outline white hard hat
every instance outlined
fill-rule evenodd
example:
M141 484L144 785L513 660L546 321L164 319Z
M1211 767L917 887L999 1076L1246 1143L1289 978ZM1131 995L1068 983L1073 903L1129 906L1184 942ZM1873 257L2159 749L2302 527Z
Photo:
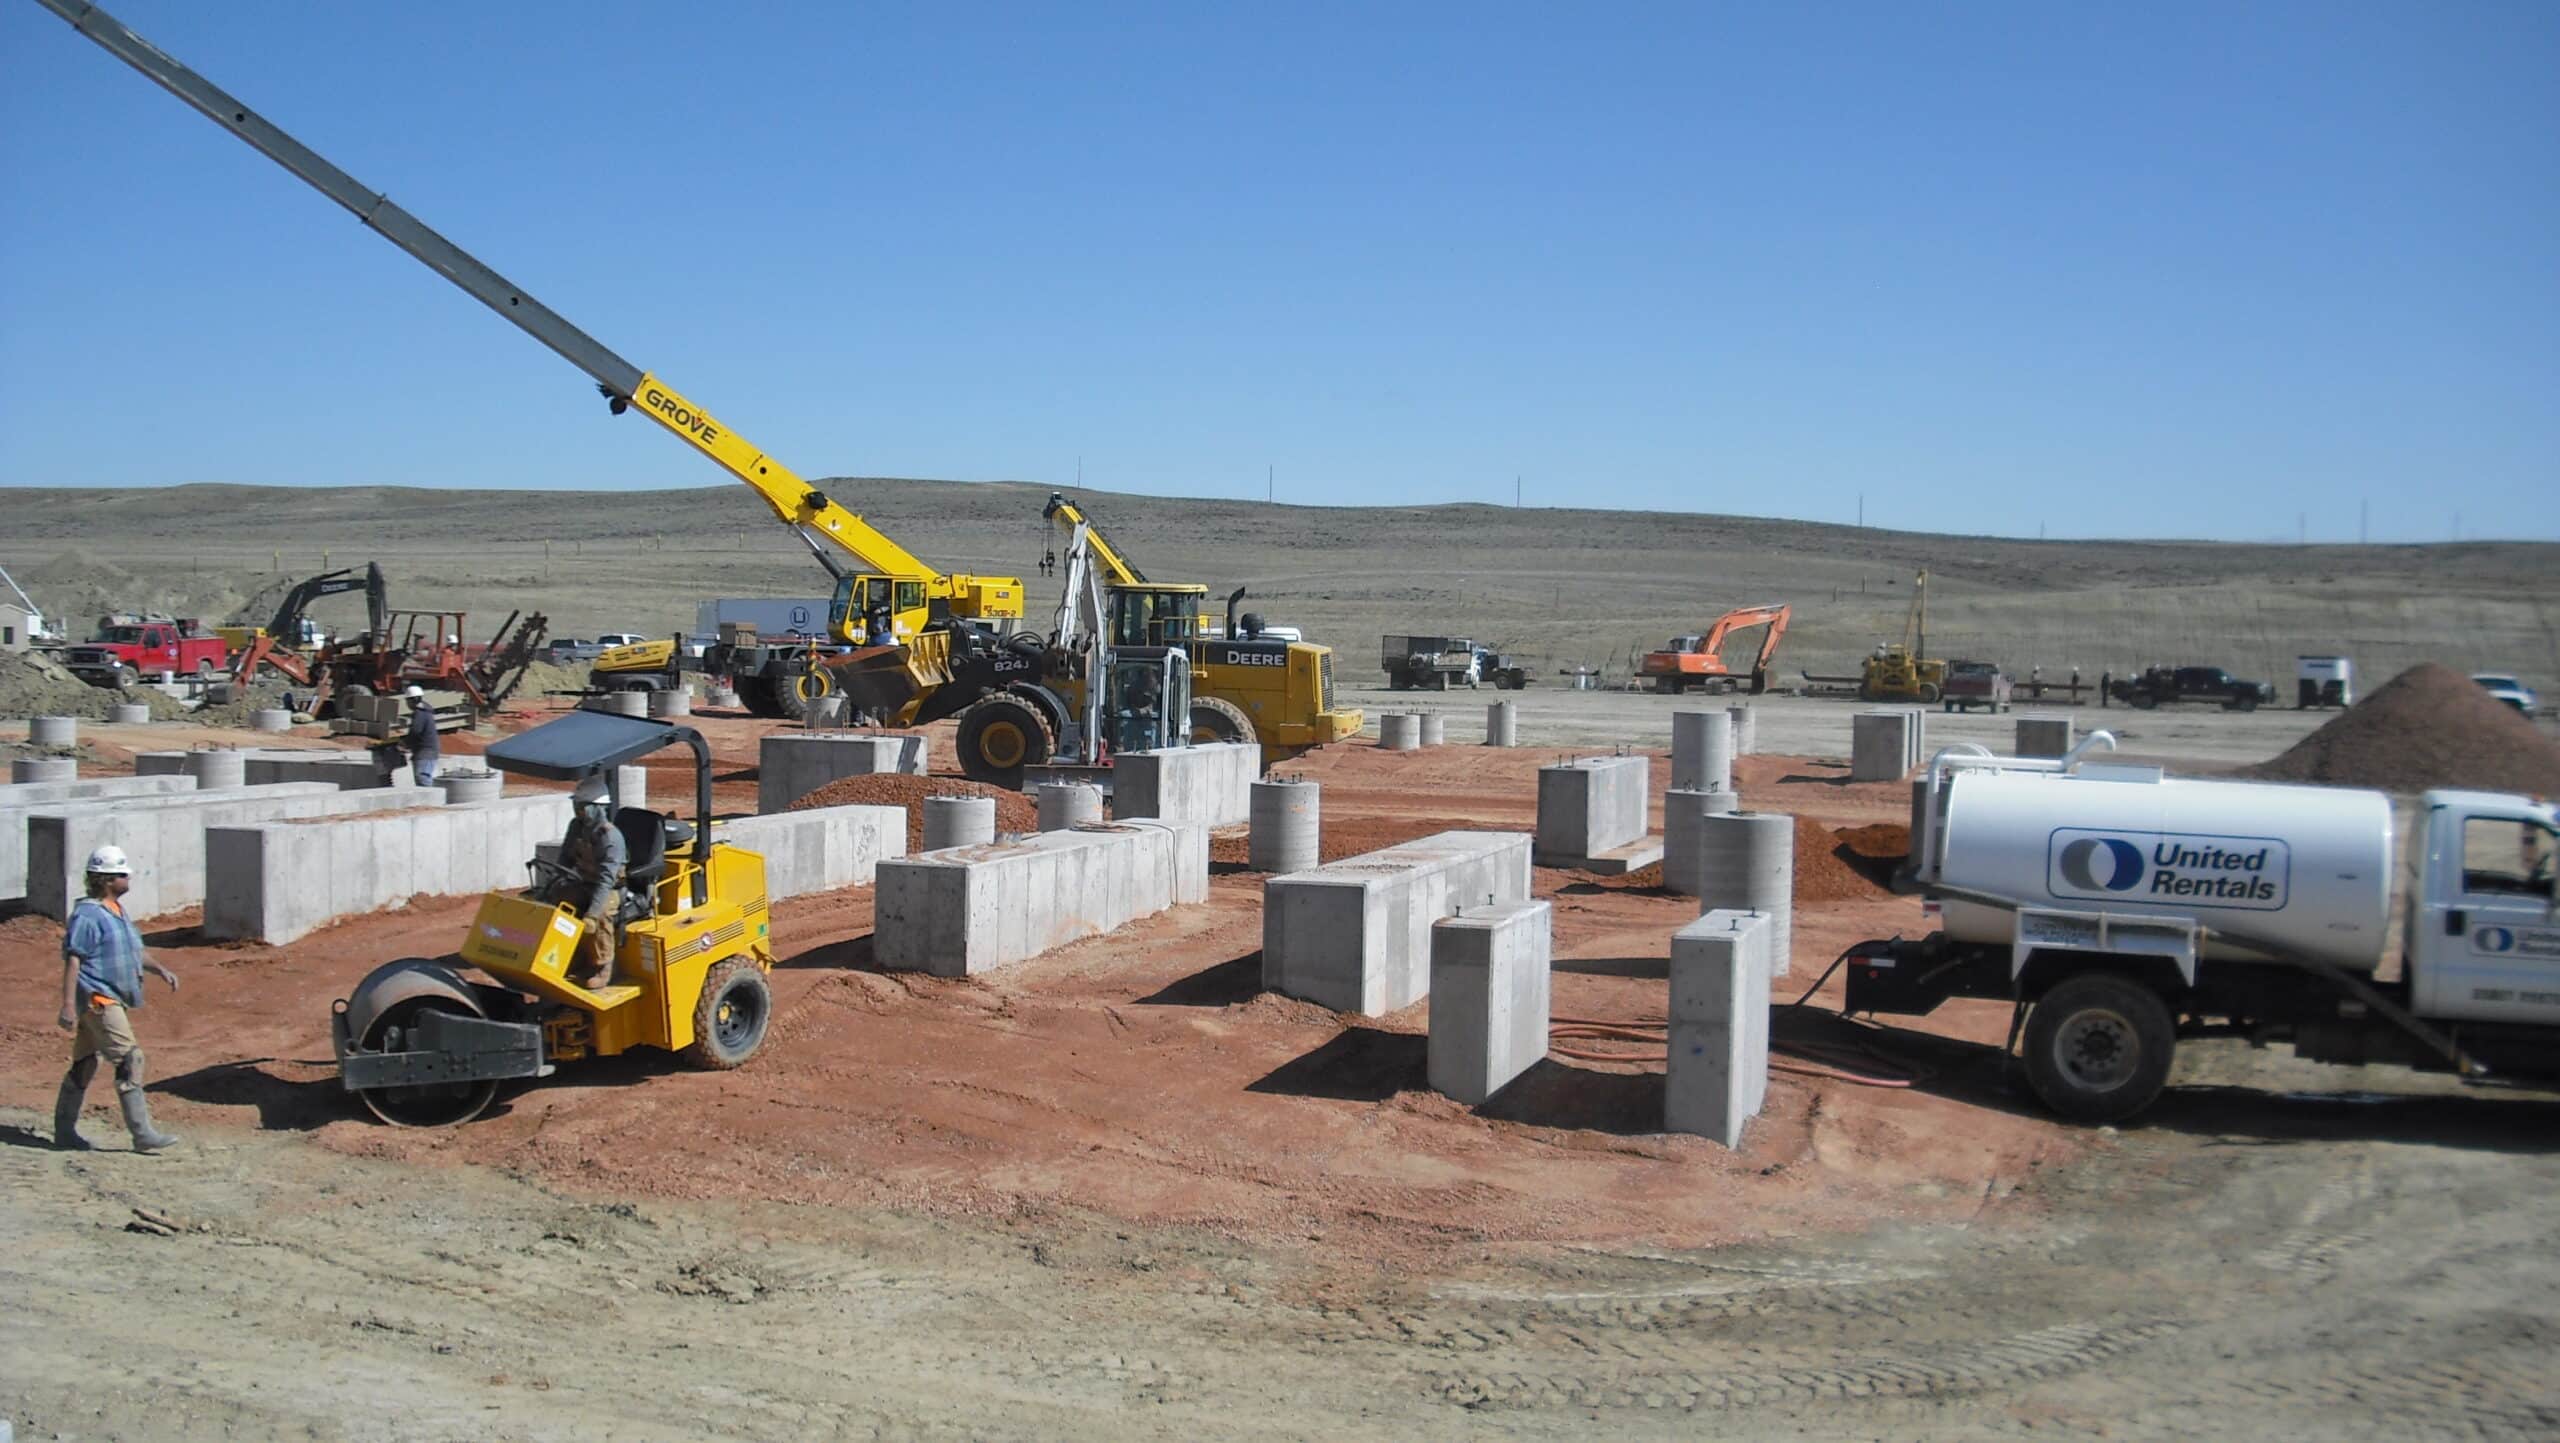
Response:
M606 780L601 775L592 775L580 781L573 795L573 804L581 806L608 800L609 791Z
M86 873L94 875L130 875L132 870L126 854L120 847L111 844L98 847L89 855L86 866Z
M421 686L411 684L403 692L404 699L411 701L424 701L426 694Z

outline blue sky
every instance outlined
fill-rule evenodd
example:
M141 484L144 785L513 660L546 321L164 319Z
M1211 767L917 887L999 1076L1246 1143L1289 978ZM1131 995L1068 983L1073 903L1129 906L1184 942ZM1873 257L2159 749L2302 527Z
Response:
M120 0L116 15L804 473L1034 479L1171 495L1260 496L1271 466L1284 499L1325 504L1475 500L1598 505L1799 516L1951 531L2277 538L2355 540L2362 502L2375 540L2560 534L2560 6L2540 3L1614 5L950 6L410 5ZM0 482L666 486L716 483L716 469L636 417L610 420L577 373L27 0L0 2Z

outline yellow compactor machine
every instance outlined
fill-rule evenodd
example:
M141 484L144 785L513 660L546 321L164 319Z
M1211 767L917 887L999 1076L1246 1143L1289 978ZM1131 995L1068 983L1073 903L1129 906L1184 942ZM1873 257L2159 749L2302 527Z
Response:
M671 744L688 744L696 760L695 822L637 807L615 807L614 822L629 849L613 984L592 991L573 981L589 925L571 900L557 862L529 858L530 886L487 893L455 954L397 960L374 970L332 1012L333 1045L344 1085L384 1122L417 1128L458 1124L481 1114L505 1081L549 1076L558 1064L641 1049L677 1052L697 1066L725 1070L744 1064L763 1043L773 1008L766 975L773 962L764 858L711 839L709 748L697 731L660 722L582 710L497 743L486 757L499 770L570 784L603 776Z

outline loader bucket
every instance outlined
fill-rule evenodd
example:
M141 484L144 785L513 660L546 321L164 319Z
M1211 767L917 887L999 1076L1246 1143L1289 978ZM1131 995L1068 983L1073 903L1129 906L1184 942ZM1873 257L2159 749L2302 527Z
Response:
M921 699L950 681L948 637L939 633L926 633L905 644L863 648L825 666L829 676L854 709L902 719Z

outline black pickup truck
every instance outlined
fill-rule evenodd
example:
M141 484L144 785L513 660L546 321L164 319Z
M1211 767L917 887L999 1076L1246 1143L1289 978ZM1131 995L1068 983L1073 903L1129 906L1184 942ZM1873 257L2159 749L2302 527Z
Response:
M2150 709L2165 703L2216 703L2226 710L2251 711L2276 699L2273 685L2234 677L2223 668L2210 666L2150 667L2137 676L2113 679L2108 689L2111 698L2138 709Z

